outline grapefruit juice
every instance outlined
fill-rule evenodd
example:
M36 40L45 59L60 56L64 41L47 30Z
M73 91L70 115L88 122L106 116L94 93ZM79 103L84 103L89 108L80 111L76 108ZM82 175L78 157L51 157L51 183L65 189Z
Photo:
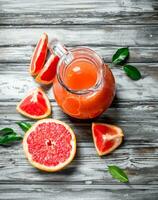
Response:
M69 64L65 64L64 59L61 59L58 65L57 74L54 81L53 85L54 95L56 100L58 104L65 113L75 118L83 119L87 119L94 118L98 116L106 110L110 105L114 97L115 93L115 83L113 75L111 71L108 66L104 64L101 58L92 50L88 48L82 47L84 48L75 48L70 51L73 58Z
M96 66L92 62L82 59L77 59L71 63L66 70L66 73L64 77L64 81L67 87L74 90L84 90L88 89L94 85L96 85L95 84L97 80L97 70Z

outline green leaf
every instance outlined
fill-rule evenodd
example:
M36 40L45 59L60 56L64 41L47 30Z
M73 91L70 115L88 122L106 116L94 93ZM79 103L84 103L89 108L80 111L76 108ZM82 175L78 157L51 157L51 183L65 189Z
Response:
M22 140L22 136L18 135L16 132L15 133L13 129L9 128L4 128L0 130L0 145L4 145L9 144L16 141Z
M112 58L112 62L115 64L119 64L125 61L129 55L129 49L127 48L121 48L117 50L115 54L114 54Z
M30 129L32 125L30 123L22 122L17 122L17 123L24 132L26 132Z
M125 172L123 170L116 166L112 165L113 166L108 166L108 170L109 172L112 176L114 178L120 181L120 182L124 182L124 183L129 181L127 176Z
M7 135L14 132L14 130L10 128L4 128L0 130L0 135Z
M15 142L23 139L22 136L18 135L14 132L12 133L11 133L7 135L0 136L0 145L4 145L9 144L13 142Z
M141 78L141 74L137 68L131 65L125 65L123 68L125 72L127 75L128 76L133 80L139 80Z

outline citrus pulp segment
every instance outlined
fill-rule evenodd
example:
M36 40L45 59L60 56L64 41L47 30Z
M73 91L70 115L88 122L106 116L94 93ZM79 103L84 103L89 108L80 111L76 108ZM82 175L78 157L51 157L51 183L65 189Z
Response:
M44 84L48 84L52 83L56 74L56 70L59 59L58 57L53 54L51 54L46 63L39 73L38 74L35 80L39 83Z
M92 133L95 146L97 152L100 156L105 155L110 153L114 150L122 143L124 134L123 133L122 129L116 126L102 123L93 123L92 126Z
M23 98L17 106L17 111L23 115L28 117L30 118L37 119L41 119L46 117L50 115L51 113L51 106L48 98L44 92L41 88L37 88L29 93L25 98Z
M42 69L46 58L47 52L48 46L47 48L48 42L48 35L45 33L43 33L35 48L32 56L29 70L31 74L32 75L34 76L38 74L41 69Z
M70 127L66 124L58 120L50 119L42 119L44 120L40 120L33 125L27 132L24 137L23 141L23 145L24 151L29 162L35 167L41 170L49 172L53 172L58 171L62 169L72 161L75 155L76 151L76 138L74 133Z

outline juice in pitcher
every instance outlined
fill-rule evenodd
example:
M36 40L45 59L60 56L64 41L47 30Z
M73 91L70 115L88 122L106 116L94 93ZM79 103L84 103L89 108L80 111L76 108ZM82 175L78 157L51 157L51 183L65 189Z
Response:
M110 69L96 53L96 52L88 48L82 47L74 48L68 51L58 42L53 46L54 51L60 58L57 68L57 74L54 81L53 85L54 95L56 100L58 104L65 113L72 117L80 119L87 119L94 118L98 116L104 112L111 104L115 94L115 81L112 73Z

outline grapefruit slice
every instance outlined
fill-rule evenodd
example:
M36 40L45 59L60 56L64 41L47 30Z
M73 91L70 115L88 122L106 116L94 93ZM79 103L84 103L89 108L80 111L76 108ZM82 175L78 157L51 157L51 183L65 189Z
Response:
M65 98L65 100L63 102L62 106L65 112L71 116L79 115L80 113L79 108L80 110L80 103L78 99L70 96L70 97Z
M21 101L17 106L17 111L25 116L26 116L33 119L41 119L47 117L51 112L51 106L48 98L41 88L38 88L32 91L23 99Z
M53 54L51 54L45 65L38 74L35 80L39 83L44 84L48 84L52 83L54 78L56 74L56 70L59 59L59 57L58 57Z
M102 123L93 123L92 126L92 133L95 146L97 152L100 156L109 154L110 153L114 150L122 143L124 134L123 133L122 129L116 126Z
M48 39L48 35L45 33L43 33L34 50L31 60L30 67L30 71L31 75L35 76L36 75L38 74L41 69L42 69L46 58L47 52Z
M53 172L58 171L62 169L70 163L73 159L75 155L76 151L76 138L74 133L70 127L66 124L58 120L50 119L42 119L44 120L40 120L33 125L26 133L23 140L23 146L25 154L29 162L35 167L41 170L49 172Z

